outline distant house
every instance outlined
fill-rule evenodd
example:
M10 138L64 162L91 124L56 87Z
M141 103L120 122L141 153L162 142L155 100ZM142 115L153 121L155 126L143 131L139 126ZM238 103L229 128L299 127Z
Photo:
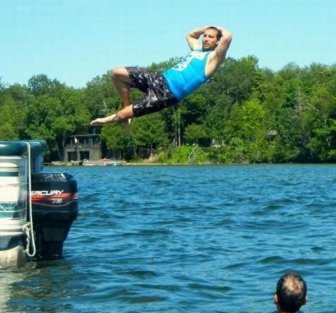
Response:
M90 160L94 161L102 159L101 144L100 135L96 134L87 134L85 135L74 135L70 136L66 143L64 157L65 162L77 161Z

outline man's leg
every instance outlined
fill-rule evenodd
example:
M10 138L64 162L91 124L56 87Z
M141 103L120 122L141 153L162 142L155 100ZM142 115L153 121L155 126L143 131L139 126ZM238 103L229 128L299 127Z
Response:
M129 87L131 81L128 70L125 68L117 68L112 70L112 78L118 93L121 99L123 107L120 111L115 114L110 115L102 118L98 118L90 122L91 126L98 126L110 123L114 123L123 122L134 117L132 106L130 102Z
M125 68L117 68L112 70L112 77L113 81L118 93L120 96L123 106L124 107L126 107L130 105L130 98L129 85L131 82L131 78L129 77L129 73L127 69Z

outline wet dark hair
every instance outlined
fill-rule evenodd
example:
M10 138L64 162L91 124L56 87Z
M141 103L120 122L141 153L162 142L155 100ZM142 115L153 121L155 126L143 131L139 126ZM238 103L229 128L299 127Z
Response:
M305 304L306 300L307 288L306 283L301 276L297 273L293 272L290 272L285 274L278 280L276 288L276 292L278 299L278 304L281 310L295 313L299 310L302 305Z
M222 36L222 31L216 27L214 26L211 26L207 27L207 29L211 29L217 31L217 36L216 34L217 40L220 40Z

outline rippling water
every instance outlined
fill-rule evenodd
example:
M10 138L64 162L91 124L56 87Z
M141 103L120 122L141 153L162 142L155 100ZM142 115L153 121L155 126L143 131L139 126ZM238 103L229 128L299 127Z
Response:
M247 166L168 167L164 166L124 167L94 167L46 168L45 171L65 171L74 175L78 183L80 195L80 211L64 246L64 260L52 262L30 263L21 269L0 271L0 311L5 313L34 312L203 312L230 312L247 313L274 312L272 297L277 279L287 270L298 270L307 281L309 300L303 312L336 313L336 212L336 165L267 165Z

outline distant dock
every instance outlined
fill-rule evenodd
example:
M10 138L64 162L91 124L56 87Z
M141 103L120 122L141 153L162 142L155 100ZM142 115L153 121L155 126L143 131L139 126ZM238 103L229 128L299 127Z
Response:
M75 161L71 161L67 162L57 161L49 163L43 165L50 166L120 166L127 165L127 161L117 160L105 159L102 159L98 160L91 160Z

